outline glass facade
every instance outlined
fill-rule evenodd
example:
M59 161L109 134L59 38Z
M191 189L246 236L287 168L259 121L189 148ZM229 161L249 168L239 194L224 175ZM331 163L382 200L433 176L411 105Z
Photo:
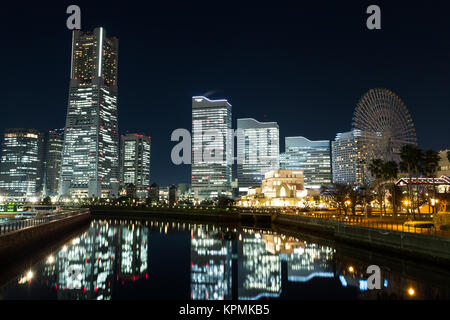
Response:
M192 186L196 199L201 200L214 198L220 195L231 196L232 166L233 159L231 105L227 100L210 100L204 97L192 97Z
M7 198L21 200L32 200L40 195L42 186L43 166L43 135L35 129L20 129L6 129L4 133L0 169L0 196Z
M331 165L331 153L330 140L313 141L301 136L297 137L285 137L285 152L282 158L282 165L284 169L299 169L303 171L304 175L304 183L306 188L319 188L322 186L331 184L332 180Z
M147 196L148 190L146 189L150 187L150 160L151 138L140 134L128 134L121 137L121 185L124 186L128 184L133 184L136 188L136 192L138 196Z
M64 129L58 129L47 132L45 140L45 179L44 177L45 185L44 192L45 196L56 196L59 191L59 183L61 162L62 152L62 148L64 136Z
M260 185L265 173L269 171L278 170L279 166L279 128L277 122L260 122L254 119L249 118L247 119L237 119L237 171L239 192L247 192L249 187Z
M360 131L355 130L343 133L338 133L335 139L332 143L332 156L333 178L333 183L355 184L359 184L363 182L363 174L364 167L361 150L361 143L360 139L361 135Z
M108 194L117 195L119 185L117 97L118 38L106 38L106 31L102 28L97 28L92 32L73 31L71 76L70 83L68 109L67 113L61 170L61 195L97 197Z

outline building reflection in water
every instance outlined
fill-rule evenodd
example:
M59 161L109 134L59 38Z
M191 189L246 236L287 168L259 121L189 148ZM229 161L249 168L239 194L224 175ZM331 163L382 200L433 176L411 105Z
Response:
M232 298L232 245L231 241L225 239L219 229L206 227L195 227L191 229L191 299L198 300L227 300Z
M297 282L306 282L315 277L324 277L333 278L333 248L307 242L266 231L257 232L245 229L238 233L234 231L234 239L230 240L223 231L206 226L195 226L191 231L191 298L195 300L216 299L226 299L232 296L232 264L237 263L237 299L252 300L270 297L275 298L280 297L282 290L282 263L287 263L287 275L288 281ZM237 256L233 256L233 252L237 252Z
M270 248L272 243L267 236L263 236L259 233L244 233L239 235L238 248L239 260L238 269L238 276L239 282L238 293L239 299L247 300L258 299L264 297L278 297L281 293L281 261L279 255L266 249ZM262 239L264 237L267 242Z
M41 274L40 280L44 284L57 290L57 299L83 300L87 299L108 300L112 298L112 290L116 282L123 285L125 281L135 281L143 277L147 278L148 258L148 229L139 223L118 223L113 225L107 221L94 221L83 235L74 239L55 254L49 256L43 265L37 265L34 272L30 270L23 276L19 277L19 284L31 282L35 274Z
M37 282L55 291L58 299L113 299L113 293L127 282L148 279L148 267L149 233L154 232L163 234L190 232L190 297L195 300L212 300L278 298L296 299L288 294L283 297L283 286L296 283L300 284L312 281L316 278L330 278L329 285L356 292L356 299L426 299L431 298L450 299L448 278L446 271L432 272L426 271L419 265L413 273L412 268L402 268L403 264L385 264L395 269L381 266L381 280L382 290L369 290L366 271L369 265L364 258L365 252L332 247L316 242L311 242L266 230L238 229L183 223L167 223L151 221L125 221L104 220L92 222L87 232L75 239L17 278L13 285L22 287ZM153 263L165 264L164 260Z

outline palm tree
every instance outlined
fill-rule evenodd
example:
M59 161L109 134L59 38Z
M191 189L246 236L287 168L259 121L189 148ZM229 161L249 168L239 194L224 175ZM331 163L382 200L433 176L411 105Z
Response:
M433 150L427 150L424 155L423 161L423 165L424 172L427 177L432 177L433 179L433 196L435 199L436 195L436 189L434 185L434 177L439 166L439 162L441 159L438 152ZM428 196L428 204L430 204L430 196ZM433 214L435 210L433 206ZM430 212L430 205L429 207L429 214Z
M398 174L398 166L396 162L394 161L389 161L384 163L382 168L383 170L383 176L386 181L390 181L389 184L391 187L391 192L393 200L392 203L393 213L396 214L397 212L396 208L395 185L395 179L397 178Z
M380 218L381 216L381 210L382 212L384 206L384 209L386 215L385 200L384 202L385 194L384 186L383 182L385 167L383 160L379 159L373 159L369 164L368 169L372 176L376 178L375 186L379 185L378 186L378 199L377 197L380 207Z
M371 174L377 178L378 190L379 197L380 209L384 210L384 214L386 214L386 204L385 200L386 196L386 182L396 178L398 174L398 167L396 162L392 161L385 162L380 159L375 159L370 163L368 168Z
M413 219L415 219L414 208L415 208L414 204L415 204L414 198L412 195L412 179L413 175L417 175L421 170L421 164L423 163L422 158L423 160L423 154L421 150L415 146L411 145L405 145L401 148L400 155L401 161L400 166L401 170L407 171L409 175L408 192L409 199L411 203L410 210L413 216Z
M369 164L368 169L372 176L373 176L378 179L381 179L383 176L382 169L383 165L383 161L380 159L373 159Z

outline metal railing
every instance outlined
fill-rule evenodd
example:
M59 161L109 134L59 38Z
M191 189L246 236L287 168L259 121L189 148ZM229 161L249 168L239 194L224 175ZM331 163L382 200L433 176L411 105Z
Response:
M44 216L38 216L33 218L25 219L20 219L14 218L10 221L0 224L0 235L19 230L36 226L51 222L57 220L77 215L85 211L84 209L79 209L79 210L53 214Z
M383 218L376 217L368 218L364 215L348 215L336 213L324 213L302 212L300 213L292 213L287 215L305 217L313 219L317 219L317 221L331 221L336 223L355 226L381 230L401 232L421 234L446 237L450 237L450 231L437 230L435 227L424 227L406 224L407 219ZM430 225L433 221L429 221Z

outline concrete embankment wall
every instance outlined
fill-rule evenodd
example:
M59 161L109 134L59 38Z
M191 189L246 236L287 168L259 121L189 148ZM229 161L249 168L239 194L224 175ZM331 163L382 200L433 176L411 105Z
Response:
M52 241L56 241L63 235L70 232L74 228L82 225L86 225L90 222L91 216L89 210L82 210L79 214L52 221L39 225L23 229L0 235L0 265L4 263L8 259L8 255L13 254L17 255L19 253L23 250L33 250L33 248L39 249L39 246Z
M442 237L401 232L388 230L374 229L342 224L335 221L329 221L321 219L308 218L299 216L280 216L275 217L274 223L297 230L302 229L316 232L353 245L373 249L388 251L412 258L417 259L424 259L449 265L450 263L450 239Z

